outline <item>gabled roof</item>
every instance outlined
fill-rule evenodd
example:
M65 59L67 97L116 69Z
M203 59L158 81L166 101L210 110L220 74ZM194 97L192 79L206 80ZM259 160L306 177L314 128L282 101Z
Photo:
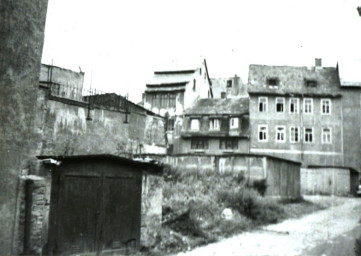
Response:
M350 86L361 87L361 60L343 60L338 62L337 67L341 86Z
M339 90L340 90L338 74L336 68L330 67L322 67L318 68L312 67L282 66L251 65L250 65L249 69L248 84L248 94L255 94L261 93L266 94L299 94L316 96L317 95L321 96L336 97L340 96ZM278 79L278 88L270 88L267 84L267 79ZM307 86L305 80L314 80L317 82L317 86Z
M191 81L195 73L204 63L206 68L209 83L211 83L209 77L206 60L202 58L196 58L196 59L184 61L173 61L167 64L164 64L155 71L154 70L153 78L148 81L146 85L149 86L160 86L164 87L170 85L183 83L183 84L187 83Z
M200 99L191 107L185 111L185 115L230 115L234 114L236 115L249 114L249 98L231 98L229 99Z

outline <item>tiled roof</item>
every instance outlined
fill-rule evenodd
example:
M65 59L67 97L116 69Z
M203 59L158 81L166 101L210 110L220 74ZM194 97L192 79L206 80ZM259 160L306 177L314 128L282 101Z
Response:
M191 107L185 111L185 115L216 115L231 114L235 114L240 115L249 113L249 98L231 98L229 99L200 99Z
M254 65L250 65L249 69L248 84L248 92L251 94L259 93L270 94L300 94L307 95L334 96L336 97L340 95L340 84L337 69L332 67L321 67L317 68L313 67L278 66ZM267 79L274 79L278 80L278 88L270 88L267 84ZM313 80L317 82L316 86L306 86L306 80Z
M340 79L341 86L353 86L360 87L361 85L361 60L342 60L344 61L339 61L337 66Z

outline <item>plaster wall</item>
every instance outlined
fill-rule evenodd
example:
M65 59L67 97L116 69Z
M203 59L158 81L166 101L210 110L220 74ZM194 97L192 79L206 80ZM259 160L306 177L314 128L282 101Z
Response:
M302 104L303 100L299 97L300 109L299 113L289 113L289 101L290 97L285 97L285 109L284 113L276 113L276 96L268 96L268 101L267 112L258 112L258 96L250 96L250 112L251 134L251 153L263 153L302 162L305 165L311 164L320 165L343 165L343 132L342 123L342 107L340 98L335 98L331 99L331 115L322 115L321 112L320 98L313 98L313 114L302 114ZM300 143L290 143L290 126L295 126L300 127L301 132ZM322 128L332 128L332 144L321 144L321 138ZM258 140L258 125L268 125L268 142L263 142ZM286 126L286 140L282 143L276 141L276 125ZM314 143L304 143L304 127L314 127Z
M0 17L0 105L1 109L0 114L0 207L0 255L8 255L16 253L15 230L19 223L16 218L17 214L17 192L19 184L18 178L22 170L28 168L28 159L37 153L36 143L40 136L34 129L34 118L36 111L36 102L43 45L45 23L48 0L31 1L15 0L1 0Z

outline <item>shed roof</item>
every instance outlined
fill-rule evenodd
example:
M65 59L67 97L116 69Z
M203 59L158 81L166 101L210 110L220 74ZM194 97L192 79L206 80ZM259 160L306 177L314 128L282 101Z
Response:
M341 60L343 61L339 61L337 65L340 82L341 86L350 86L361 87L361 60Z
M230 114L235 114L240 115L249 113L249 98L241 98L219 99L210 99L200 99L196 101L194 105L185 111L185 115L209 115Z
M120 163L124 163L131 164L136 166L140 166L152 168L161 168L161 164L153 160L148 160L138 159L136 160L118 156L110 154L93 154L89 155L47 155L37 156L38 160L52 159L63 162L64 161L68 162L71 161L76 161L105 160L109 161L110 160L116 161Z
M248 86L248 92L251 94L299 94L316 96L319 95L321 96L336 97L340 96L340 86L337 69L332 67L323 67L319 68L311 67L283 66L252 65L251 65L249 66ZM278 79L278 89L270 88L267 84L267 79ZM317 82L317 86L306 86L306 80L313 80Z

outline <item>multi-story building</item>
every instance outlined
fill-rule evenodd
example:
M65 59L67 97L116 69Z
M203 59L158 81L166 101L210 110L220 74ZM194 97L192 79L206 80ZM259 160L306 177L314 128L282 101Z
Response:
M274 66L256 65L249 65L248 91L250 98L250 112L251 136L250 151L254 153L264 153L299 161L306 165L341 166L350 166L360 169L361 141L360 135L361 111L360 101L361 85L352 81L352 85L342 82L342 67L322 67L321 59L316 59L315 67Z
M250 65L249 71L248 90L250 97L250 121L252 129L251 136L251 153L265 153L303 162L307 164L324 164L343 165L343 154L342 103L337 72L335 68L323 68L317 59L316 67L303 67L279 66Z
M245 153L249 152L249 125L248 98L232 98L230 99L200 99L190 108L186 111L180 138L175 141L174 153L178 154L189 153L219 154L228 153Z
M233 97L246 96L247 94L246 88L241 79L241 78L236 75L234 77L226 78L211 78L212 86L213 98L228 98Z
M154 72L153 79L146 84L146 89L143 95L143 106L153 112L161 115L166 118L168 144L171 150L173 143L173 139L177 139L174 135L174 129L181 129L184 111L192 105L196 101L201 98L211 98L213 97L209 75L205 58L203 60L193 66L185 67L181 66L175 67L172 65Z

